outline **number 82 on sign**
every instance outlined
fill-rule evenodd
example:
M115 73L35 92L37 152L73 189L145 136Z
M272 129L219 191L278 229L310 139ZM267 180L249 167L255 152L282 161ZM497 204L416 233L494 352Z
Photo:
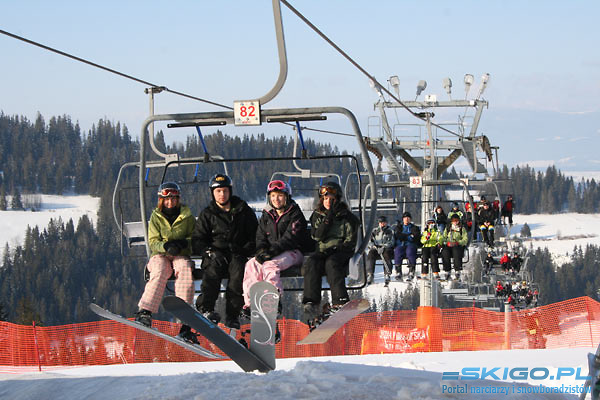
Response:
M234 101L234 125L261 125L260 116L260 105L258 100L249 100L245 101Z

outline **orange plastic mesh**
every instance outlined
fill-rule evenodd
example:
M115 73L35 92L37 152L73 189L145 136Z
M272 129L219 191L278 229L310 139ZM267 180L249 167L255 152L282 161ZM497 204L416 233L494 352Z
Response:
M588 297L582 297L532 309L508 313L495 312L475 308L441 309L422 307L415 311L394 311L361 314L341 328L327 343L318 345L297 345L296 343L308 334L308 327L300 321L285 319L278 321L283 340L276 347L277 358L435 351L462 351L541 348L586 347L596 345L600 340L600 304ZM154 362L212 361L155 336L113 321L103 320L95 322L47 327L17 325L7 322L0 322L0 373L16 373L41 369L47 370L72 366ZM153 326L170 335L178 334L179 324L155 320ZM202 346L218 354L224 354L206 339L199 337Z

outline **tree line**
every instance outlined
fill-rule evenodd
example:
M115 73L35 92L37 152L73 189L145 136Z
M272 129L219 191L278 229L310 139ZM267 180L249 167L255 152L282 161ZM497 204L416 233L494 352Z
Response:
M0 112L0 204L5 209L27 208L24 202L19 203L21 195L40 193L54 194L71 193L90 194L101 198L97 225L93 226L87 217L74 221L52 220L46 228L28 228L24 243L13 248L5 245L0 270L0 319L29 324L31 320L48 325L82 322L96 319L86 306L93 301L118 313L129 315L134 311L143 287L143 259L123 258L120 252L122 238L113 220L111 203L114 183L123 162L139 160L140 144L123 125L102 119L86 133L68 116L52 117L47 124L41 115L33 123L23 117L7 116ZM574 211L581 212L599 212L600 196L598 186L593 179L576 183L551 166L544 172L537 172L528 166L509 169L504 165L500 175L513 183L500 188L502 193L515 195L518 213ZM547 252L536 253L531 261L536 269L535 279L540 282L541 304L583 295L594 295L599 284L589 270L598 264L598 250L594 246L574 252L569 265L557 269ZM291 156L294 152L294 140L284 136L269 138L264 135L232 137L218 131L204 137L209 152L231 159ZM230 162L227 169L234 180L234 193L248 200L263 200L266 184L274 171L294 171L289 160L268 162ZM211 163L196 170L196 164L168 169L166 179L181 182L185 202L197 213L209 202L207 181L215 172L223 172L223 164ZM137 202L137 169L124 172L121 196L123 216L140 220ZM345 178L356 169L349 158L299 160L300 167L322 172L327 171ZM188 136L184 143L165 144L164 132L156 133L156 145L164 152L177 153L182 157L202 157L204 152L198 136ZM377 309L409 308L418 303L418 293L408 293L379 300ZM341 154L336 147L306 139L307 153L312 156ZM308 186L299 181L293 185L295 196L314 194L314 182ZM148 174L148 187L156 187L161 179L162 171L155 169ZM155 204L155 191L148 190L147 204ZM401 179L406 178L412 173L406 168ZM591 276L589 280L579 280L580 274ZM447 177L461 176L452 170ZM11 202L6 199L7 193L12 196Z

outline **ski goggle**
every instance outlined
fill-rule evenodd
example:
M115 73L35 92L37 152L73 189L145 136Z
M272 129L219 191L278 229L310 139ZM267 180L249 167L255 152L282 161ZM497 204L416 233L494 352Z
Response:
M279 180L275 180L268 183L267 192L276 191L274 190L285 192L287 192L286 188L286 184L283 181Z
M335 188L327 186L321 186L319 190L319 195L321 196L325 196L326 194L335 195L333 196L337 195L338 191Z
M162 189L158 194L161 198L174 197L178 197L180 196L180 192L178 190L171 188L164 188L166 189Z

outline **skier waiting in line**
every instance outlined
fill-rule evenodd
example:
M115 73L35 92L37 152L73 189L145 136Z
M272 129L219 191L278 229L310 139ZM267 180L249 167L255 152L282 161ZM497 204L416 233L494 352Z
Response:
M225 325L236 330L240 328L239 316L244 302L242 288L242 283L244 275L244 264L255 252L256 231L258 223L254 212L245 201L232 194L232 181L228 175L218 174L210 178L209 187L213 201L201 212L197 220L192 237L192 245L194 254L200 254L204 257L202 263L203 277L201 287L201 293L196 300L196 308L206 317L215 322L220 321L221 317L214 309L216 301L219 295L222 279L228 278L228 282L225 295L226 303L226 316Z
M494 247L494 229L495 215L494 211L490 206L490 202L484 201L482 208L478 212L478 219L479 227L483 237L484 242L488 244L489 247Z
M394 248L394 233L392 229L388 224L386 216L380 216L378 219L378 226L372 231L371 238L371 243L367 257L367 263L366 267L367 271L367 284L372 284L374 279L375 260L383 258L383 266L385 281L387 284L389 281L393 266Z
M300 208L292 198L292 189L288 184L280 180L272 180L267 186L267 207L263 210L256 233L256 255L245 264L243 287L244 305L243 314L246 318L250 318L250 287L255 283L262 280L272 283L282 294L283 288L280 276L280 272L291 267L302 265L303 259L302 251L307 251L310 239L305 218ZM281 300L278 307L281 314Z
M348 273L348 263L353 254L357 241L357 234L360 222L357 217L353 215L347 204L342 201L342 189L336 182L327 182L319 188L318 206L313 212L310 218L312 238L316 241L316 250L304 261L304 287L303 300L305 317L310 320L319 315L319 306L321 301L322 277L325 274L331 290L332 312L339 310L349 299L345 284L345 278Z
M158 191L158 205L153 211L148 226L148 240L151 253L151 257L146 267L150 275L142 296L138 304L139 309L134 320L150 328L152 324L152 314L158 311L168 279L173 275L175 276L175 295L181 298L191 305L193 301L194 291L194 283L192 274L193 264L190 258L191 250L190 241L194 227L195 220L188 206L180 203L181 189L176 183L168 182L161 185ZM182 325L178 336L189 342L198 343L196 336L187 325Z
M451 218L451 224L447 227L442 236L441 240L444 246L442 250L442 254L443 268L449 279L451 268L451 260L452 258L456 279L459 279L462 268L462 260L464 249L468 242L468 236L464 227L463 227L457 214L453 214Z
M508 273L511 267L511 261L512 261L508 253L509 252L505 252L500 259L500 264L502 268L505 273Z
M522 265L523 260L520 255L516 252L513 255L513 257L511 263L511 267L514 272L515 273L519 273Z
M408 258L408 266L409 272L407 280L411 280L414 278L416 265L417 252L417 248L420 243L421 235L419 227L412 223L412 215L407 211L402 214L402 224L398 223L395 229L396 246L394 250L396 275L395 280L402 280L402 265L404 258Z
M503 220L504 224L506 224L506 218L508 218L509 225L512 226L513 222L512 215L513 217L514 204L512 195L508 195L507 198L502 207L501 215Z
M495 261L493 257L491 252L488 252L486 258L484 262L484 271L485 275L486 275L490 274L492 270L495 263Z
M441 246L441 235L436 225L436 221L433 217L426 220L427 227L423 232L420 240L423 245L422 252L422 269L421 274L423 278L426 278L429 272L429 264L431 263L433 274L435 278L439 278L439 263L438 259L439 255L439 250Z

